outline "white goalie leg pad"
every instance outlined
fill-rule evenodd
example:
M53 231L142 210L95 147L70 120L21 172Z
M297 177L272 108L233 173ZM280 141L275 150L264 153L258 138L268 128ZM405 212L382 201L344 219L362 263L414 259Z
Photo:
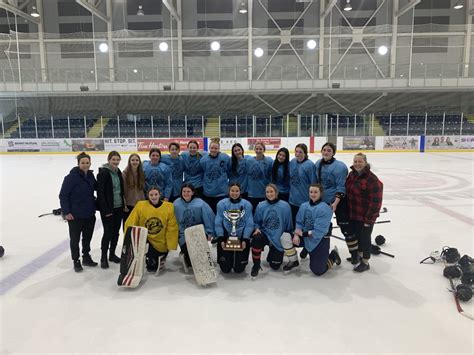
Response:
M285 254L291 262L292 261L297 261L297 253L292 241L292 236L288 233L283 233L280 239L282 246L284 249Z

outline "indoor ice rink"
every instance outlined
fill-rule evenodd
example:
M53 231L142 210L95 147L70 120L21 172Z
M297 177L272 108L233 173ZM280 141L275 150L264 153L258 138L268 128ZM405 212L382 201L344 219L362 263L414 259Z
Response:
M420 261L448 247L457 248L460 254L474 256L474 47L473 30L474 0L0 0L0 245L5 252L0 258L0 354L68 354L223 353L262 354L474 354L474 301L459 302L443 272L444 260L420 265ZM336 159L351 167L355 153L365 153L373 171L383 183L383 209L373 229L372 243L379 234L387 240L380 250L391 255L372 255L368 272L354 273L345 241L330 237L331 248L337 246L343 262L318 278L311 272L308 260L301 260L300 270L289 273L273 271L265 260L268 248L262 254L262 270L255 280L250 277L252 258L243 274L223 274L216 263L217 283L200 288L193 274L185 272L177 249L170 252L161 275L146 272L137 289L117 287L120 265L111 262L108 269L85 267L82 272L74 272L69 243L68 225L61 216L47 214L60 207L58 195L64 178L77 163L76 156L83 151L90 153L94 175L107 160L107 153L116 149L122 156L119 168L123 170L131 153L137 152L144 161L152 147L167 153L169 143L177 142L184 151L189 140L197 140L202 151L208 151L211 138L220 138L220 150L230 155L232 145L239 142L251 157L257 141L266 145L266 155L274 159L279 148L287 146L293 159L296 144L306 143L312 163L321 158L320 148L326 141L337 145ZM91 257L99 262L103 229L98 211L91 246ZM212 259L217 262L217 247L211 246ZM121 231L117 251L122 247L123 235ZM337 227L332 234L343 237Z

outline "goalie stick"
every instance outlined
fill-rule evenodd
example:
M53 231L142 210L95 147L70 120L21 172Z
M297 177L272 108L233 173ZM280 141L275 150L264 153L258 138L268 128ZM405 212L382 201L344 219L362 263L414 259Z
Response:
M474 320L474 316L464 311L460 304L459 299L456 293L456 289L452 278L448 278L450 283L451 288L449 291L453 293L454 298L457 310L461 315L468 318L469 319Z
M388 256L392 258L395 258L395 255L387 253L382 251L379 246L372 244L371 245L371 254L378 255L378 254L382 254ZM333 235L329 236L343 241L345 241L345 239L344 238Z

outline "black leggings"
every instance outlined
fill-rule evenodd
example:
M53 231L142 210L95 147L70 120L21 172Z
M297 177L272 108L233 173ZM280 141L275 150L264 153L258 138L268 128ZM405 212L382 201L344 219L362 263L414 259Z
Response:
M245 269L248 262L250 247L250 243L249 239L245 240L246 246L244 250L240 251L227 251L222 249L221 242L226 240L221 238L217 243L217 255L218 263L223 273L230 273L233 269L235 273L242 273Z
M371 236L373 229L373 225L369 225L368 227L365 227L363 222L357 221L351 221L351 226L354 232L358 242L358 251L362 253L363 259L370 259L372 246L371 245Z
M114 208L112 216L106 217L101 211L101 216L104 232L101 243L102 257L106 256L108 249L112 253L114 253L118 242L119 235L122 222L123 212L123 207L118 208Z

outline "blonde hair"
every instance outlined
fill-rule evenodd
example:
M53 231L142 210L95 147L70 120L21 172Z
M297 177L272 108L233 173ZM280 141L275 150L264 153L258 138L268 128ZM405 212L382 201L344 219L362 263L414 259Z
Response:
M355 153L354 158L359 157L361 157L364 161L365 162L367 167L369 168L367 169L370 169L370 165L367 161L367 157L364 153L360 152L356 154Z

